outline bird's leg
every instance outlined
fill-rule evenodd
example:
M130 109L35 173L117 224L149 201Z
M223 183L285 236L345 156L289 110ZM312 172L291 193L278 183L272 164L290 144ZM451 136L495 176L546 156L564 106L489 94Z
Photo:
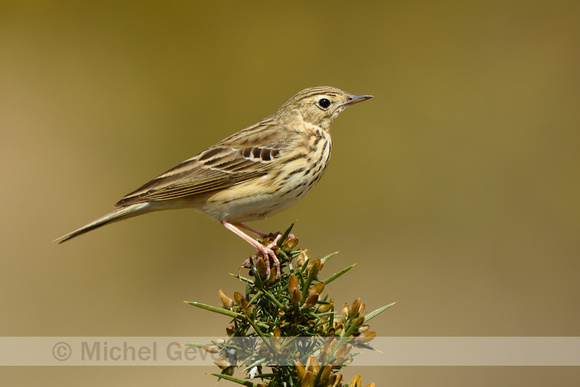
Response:
M267 277L270 273L270 262L269 258L273 259L276 269L276 279L280 279L280 263L275 253L272 249L277 243L281 236L281 234L276 237L274 241L267 246L265 246L260 243L246 234L238 228L233 224L226 221L221 221L221 224L226 228L234 233L249 243L259 251L261 255L265 258L267 271ZM244 267L250 264L249 258L241 265Z
M262 238L268 236L268 233L265 233L246 225L241 223L233 223L231 224L239 228L242 228L253 233L253 234L257 235Z
M237 227L242 228L253 233L261 238L263 238L269 235L268 233L265 233L246 225L241 223L231 223ZM288 239L293 239L296 237L292 234L288 234ZM282 232L279 231L275 233L273 234L277 236L282 236Z

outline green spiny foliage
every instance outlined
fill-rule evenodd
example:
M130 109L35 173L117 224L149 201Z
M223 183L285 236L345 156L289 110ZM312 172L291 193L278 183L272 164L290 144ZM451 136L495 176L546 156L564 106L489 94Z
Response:
M352 362L354 348L371 348L368 344L377 334L365 323L395 303L390 304L365 315L365 305L358 297L350 306L346 304L337 312L334 302L327 294L323 296L324 286L347 273L354 265L349 266L323 280L319 276L326 262L337 253L331 254L323 258L311 259L306 250L297 249L298 239L290 234L292 224L278 241L274 249L281 264L282 271L280 281L275 279L275 269L268 272L263 257L253 258L249 277L235 276L246 284L245 294L235 291L232 299L224 291L218 290L222 307L216 307L196 302L187 302L192 305L233 318L226 330L228 339L215 341L212 345L194 344L190 345L203 347L206 351L220 354L220 360L215 362L222 370L221 374L211 374L245 386L304 386L321 387L362 386L359 374L349 384L343 384L343 376L337 372ZM232 377L235 367L242 367L251 380ZM260 242L269 245L277 235L271 234ZM252 380L261 379L263 383L255 384Z

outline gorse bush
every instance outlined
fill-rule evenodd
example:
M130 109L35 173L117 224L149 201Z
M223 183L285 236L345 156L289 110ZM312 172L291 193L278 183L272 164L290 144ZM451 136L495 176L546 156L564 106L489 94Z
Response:
M365 304L358 298L353 302L338 308L328 293L324 294L325 286L339 278L356 265L351 265L323 279L321 273L325 265L336 253L320 258L312 259L306 250L297 248L298 239L290 234L291 227L281 236L272 233L260 242L267 246L278 237L278 242L274 249L282 268L281 279L276 281L275 270L268 271L263 257L252 257L248 276L235 275L246 284L244 295L236 290L231 297L219 289L221 308L193 301L188 304L230 317L232 322L226 327L227 337L209 344L193 344L219 356L216 363L222 371L211 375L247 386L322 386L362 386L359 374L348 383L344 383L341 369L351 363L360 348L372 349L368 344L377 334L369 328L368 321L394 304L387 305L367 314ZM242 368L246 374L246 380L233 376L235 368Z

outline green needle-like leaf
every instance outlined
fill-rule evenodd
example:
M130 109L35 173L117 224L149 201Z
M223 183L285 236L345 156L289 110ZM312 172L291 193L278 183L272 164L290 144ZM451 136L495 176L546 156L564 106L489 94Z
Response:
M223 374L211 373L208 374L211 375L218 377L219 379L223 379L227 380L249 387L256 387L257 385L247 380L242 379L227 375Z
M332 275L323 281L325 284L326 285L335 280L350 270L355 266L356 266L356 262L355 264L351 265Z
M322 258L321 257L321 262L323 262L323 263L329 260L333 257L339 253L339 251L336 251L332 253Z
M371 312L366 315L365 314L365 319L364 321L365 323L378 315L389 308L395 304L397 303L395 302L392 303L377 309L372 312Z
M316 266L318 265L314 264L311 268L308 276L304 284L303 283L303 287L302 294L303 300L304 302L309 294L310 288L311 283L314 278L317 271L318 271Z
M208 310L216 313L225 315L234 318L243 318L246 317L242 314L218 307L213 306L197 302L191 301L183 301L186 303L199 308Z
M291 231L295 224L295 221L291 223L291 224L281 237L278 242L278 246L281 247L282 245L286 240Z
M230 275L234 277L251 285L255 284L254 283L254 281L245 277L243 277L237 274L234 274L230 273Z

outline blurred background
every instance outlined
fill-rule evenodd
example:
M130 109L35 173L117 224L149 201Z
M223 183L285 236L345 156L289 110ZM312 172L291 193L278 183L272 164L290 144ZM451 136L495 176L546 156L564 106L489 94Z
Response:
M229 294L244 287L230 275L251 252L250 246L216 223L188 210L155 213L108 226L60 246L50 241L110 211L118 199L152 178L225 137L268 116L295 93L309 86L327 85L376 97L343 113L333 125L333 157L322 182L298 205L268 220L250 224L265 231L281 231L298 218L294 231L302 246L318 257L340 249L340 254L325 266L328 275L358 261L352 273L329 286L333 299L341 305L360 296L370 310L394 301L399 303L370 324L382 336L580 336L580 203L580 47L580 3L576 1L488 1L461 1L249 3L233 2L37 2L3 1L0 7L0 171L4 185L1 209L0 336L223 336L228 319L182 304L182 299L218 304L218 288ZM352 367L345 375L362 374L364 384L399 386L534 385L579 385L580 371L572 367ZM216 368L176 367L13 367L0 370L2 386L54 385L67 386L103 386L215 385L215 378L203 374Z

